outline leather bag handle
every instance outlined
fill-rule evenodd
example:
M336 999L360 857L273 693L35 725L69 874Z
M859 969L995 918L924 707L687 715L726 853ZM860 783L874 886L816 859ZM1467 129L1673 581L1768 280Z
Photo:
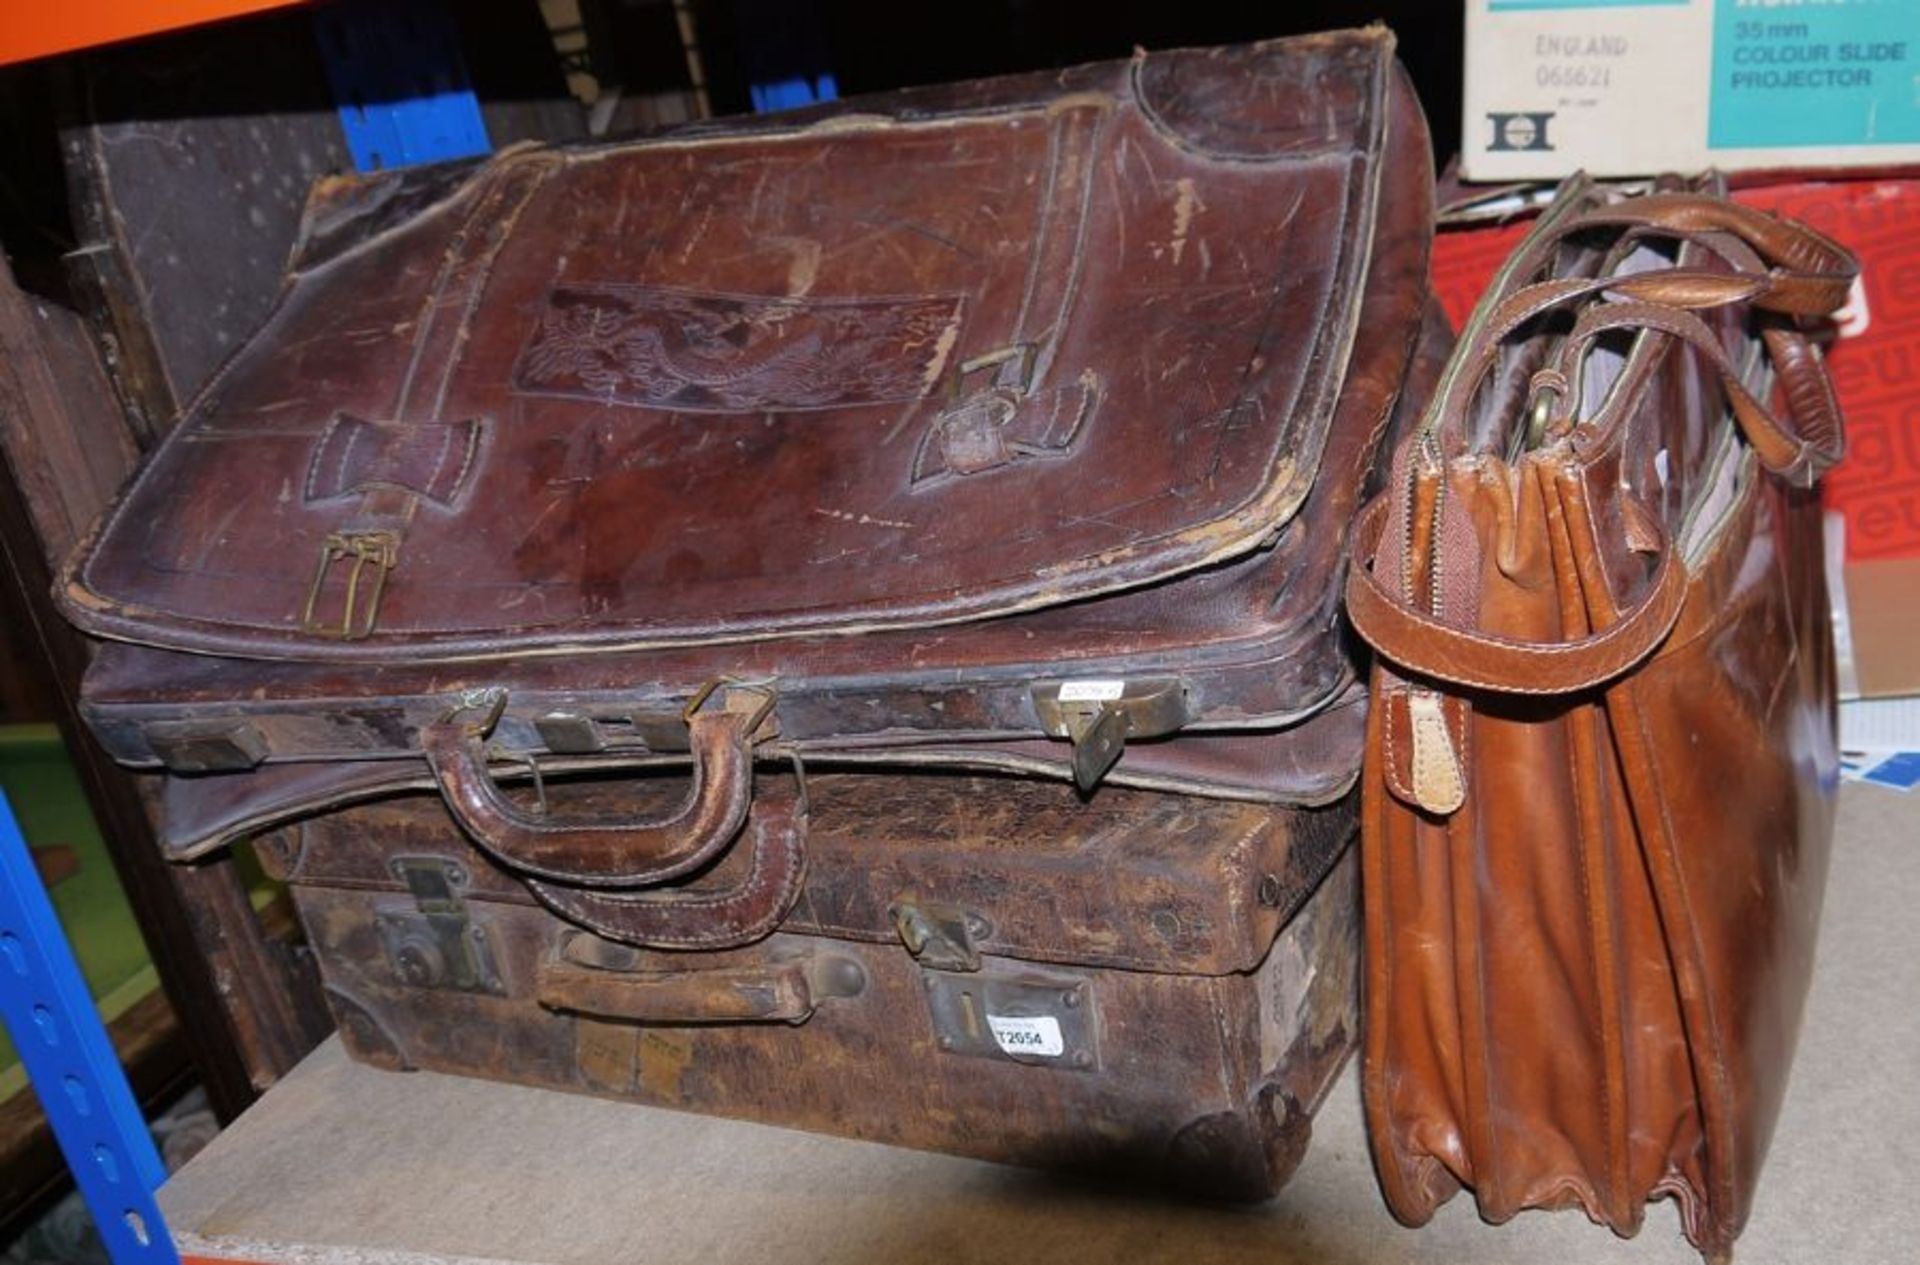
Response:
M1627 300L1686 310L1716 307L1739 302L1754 302L1772 283L1763 275L1677 268L1619 276L1553 279L1522 286L1495 305L1479 335L1479 349L1464 372L1453 378L1439 410L1450 416L1459 416L1495 364L1505 339L1523 325L1554 308L1605 293Z
M1601 206L1579 213L1561 226L1560 236L1592 227L1641 226L1695 239L1705 234L1722 233L1736 238L1756 253L1771 270L1767 293L1753 301L1762 310L1809 316L1827 315L1844 305L1859 268L1848 249L1804 223L1786 220L1724 198L1680 193L1653 193Z
M539 902L570 922L616 942L654 948L712 950L756 942L772 932L798 898L804 875L807 814L803 798L790 794L761 797L748 827L751 838L749 871L739 882L726 888L649 892L613 892L588 890L531 879L525 883Z
M541 1006L557 1011L656 1024L761 1023L801 1023L811 1016L815 1005L803 963L796 961L751 967L634 973L621 973L560 962L542 963L536 978L536 998Z
M478 706L461 708L422 731L422 748L450 813L479 846L506 865L531 876L586 886L641 886L665 882L689 874L714 859L739 832L752 801L752 748L754 733L773 705L770 692L734 687L720 705L693 712L688 722L693 764L692 787L679 807L656 817L560 820L521 808L503 795L488 771L484 741L492 718L474 719ZM503 692L491 698L495 715L504 701Z
M1546 695L1576 692L1606 683L1642 661L1662 643L1677 621L1686 597L1687 574L1655 516L1646 514L1646 527L1656 535L1657 565L1646 593L1604 630L1568 641L1527 642L1448 625L1402 601L1373 570L1390 500L1382 495L1369 504L1355 522L1354 563L1349 572L1346 596L1349 617L1362 637L1388 660L1419 675L1462 686L1505 693Z
M731 1023L804 1023L824 1000L857 996L867 988L866 971L855 957L829 952L814 952L757 963L676 970L633 970L609 963L576 961L577 938L538 968L535 990L538 1003L551 1010L640 1023L671 1025Z
M1761 333L1786 393L1792 419L1783 418L1749 390L1718 337L1696 314L1664 305L1630 301L1594 304L1582 312L1561 350L1560 373L1570 380L1592 339L1609 330L1653 330L1682 340L1703 355L1719 376L1738 425L1764 467L1783 477L1808 484L1844 454L1843 432L1838 406L1817 355L1797 331L1771 327Z

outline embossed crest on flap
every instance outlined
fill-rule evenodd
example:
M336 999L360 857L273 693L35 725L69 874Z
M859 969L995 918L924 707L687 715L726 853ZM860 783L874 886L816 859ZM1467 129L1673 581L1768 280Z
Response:
M606 403L695 412L789 411L906 402L926 396L940 376L948 353L957 338L963 303L959 296L848 298L792 298L685 291L637 285L595 284L557 286L513 373L513 389L523 394L589 398Z

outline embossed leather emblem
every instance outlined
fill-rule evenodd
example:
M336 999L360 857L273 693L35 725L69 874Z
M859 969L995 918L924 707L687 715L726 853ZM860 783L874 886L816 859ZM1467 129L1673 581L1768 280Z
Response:
M959 296L876 298L788 298L695 292L633 285L602 284L557 286L513 373L513 387L523 394L577 397L641 407L710 412L784 411L905 402L926 396L938 379L956 335L963 302Z

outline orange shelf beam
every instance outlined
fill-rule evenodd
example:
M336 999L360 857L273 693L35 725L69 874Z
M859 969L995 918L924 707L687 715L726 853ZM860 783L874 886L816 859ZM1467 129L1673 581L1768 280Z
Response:
M4 18L0 18L0 64L8 64L294 4L301 0L9 0Z

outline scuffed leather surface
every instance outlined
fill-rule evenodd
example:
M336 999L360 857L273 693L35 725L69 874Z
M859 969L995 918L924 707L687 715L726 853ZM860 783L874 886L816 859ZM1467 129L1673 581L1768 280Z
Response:
M1167 579L1257 549L1293 517L1314 481L1355 350L1384 334L1361 325L1377 219L1404 214L1381 194L1422 183L1404 137L1408 116L1385 32L1374 30L1229 49L1154 54L1060 73L860 102L787 120L749 120L602 147L518 148L458 174L330 192L298 272L269 324L205 391L69 572L67 612L92 633L197 651L319 661L487 658L563 648L677 645L939 623L1041 607ZM343 642L301 626L321 542L371 523L402 538L371 635ZM371 502L308 492L393 482L390 459L357 482L333 449L342 424L418 455L456 434L480 436L462 479L417 456L425 476ZM993 361L1010 345L1028 346L1028 360Z
M1833 658L1817 497L1766 472L1744 439L1728 450L1740 478L1710 532L1688 521L1711 488L1716 446L1731 428L1729 397L1710 362L1676 339L1654 334L1635 343L1600 414L1507 466L1507 442L1527 396L1510 374L1438 418L1439 463L1403 449L1372 571L1474 634L1540 645L1581 643L1650 601L1653 550L1685 551L1686 597L1663 637L1636 661L1600 669L1586 688L1535 688L1519 673L1463 687L1458 664L1427 677L1416 638L1399 641L1376 672L1363 800L1368 970L1365 1093L1377 1166L1394 1212L1417 1224L1464 1184L1494 1222L1528 1208L1577 1207L1624 1235L1636 1231L1649 1198L1678 1198L1687 1235L1709 1257L1724 1257L1745 1221L1787 1079L1810 968L1830 841L1836 769ZM1442 699L1467 786L1458 811L1429 811L1405 749L1413 737L1407 698ZM1607 267L1586 239L1556 248L1545 226L1518 249L1516 269L1482 303L1483 314L1523 283ZM1531 375L1555 347L1551 321L1498 354ZM1729 349L1753 347L1754 310L1739 302L1711 314ZM1680 263L1712 271L1727 261L1696 240L1678 246ZM1576 188L1563 205L1596 207L1604 195ZM1455 364L1484 354L1470 327Z
M1375 455L1423 404L1450 337L1440 320L1424 321L1432 180L1424 123L1398 69L1387 81L1379 164L1380 202L1369 240L1358 336L1345 354L1341 389L1312 486L1299 510L1270 543L1239 559L1170 582L993 620L845 637L805 637L616 654L526 657L505 663L323 665L231 660L119 643L103 644L88 678L84 707L96 733L117 759L140 766L157 762L144 734L150 724L217 716L256 725L271 754L253 793L211 777L169 787L181 828L167 827L170 847L201 847L245 823L284 815L274 805L324 805L329 785L350 800L395 777L395 764L364 774L293 771L290 761L417 758L421 735L463 690L511 682L511 698L492 745L512 758L543 754L531 721L551 710L672 714L700 684L721 674L776 683L780 733L808 753L858 753L859 758L979 764L1056 774L1064 770L1067 747L1043 741L1030 696L1035 681L1077 676L1130 677L1175 674L1186 682L1194 723L1178 742L1134 745L1114 775L1123 783L1138 769L1142 786L1288 802L1323 802L1349 785L1357 760L1356 712L1343 713L1342 737L1273 747L1265 739L1330 709L1354 676L1350 648L1337 614L1348 522L1373 471ZM938 90L941 108L958 108L989 88L960 84ZM673 759L641 749L607 753L608 765ZM1265 731L1241 740L1224 732L1241 726Z

